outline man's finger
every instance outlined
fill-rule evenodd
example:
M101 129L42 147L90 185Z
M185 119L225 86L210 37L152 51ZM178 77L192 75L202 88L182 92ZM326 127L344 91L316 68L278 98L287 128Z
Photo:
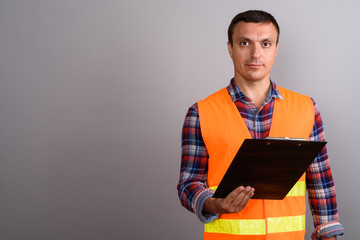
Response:
M254 188L249 187L251 186L246 186L248 187L244 188L242 192L235 198L231 204L235 209L238 209L242 210L243 209L254 194Z
M240 186L234 190L230 193L228 194L224 200L224 201L230 205L238 196L238 195L242 193L242 192L245 188L244 186Z

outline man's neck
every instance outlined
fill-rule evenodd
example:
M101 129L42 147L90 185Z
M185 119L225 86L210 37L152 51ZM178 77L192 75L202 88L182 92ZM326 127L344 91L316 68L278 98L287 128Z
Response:
M261 81L247 81L240 78L239 79L235 78L235 83L244 94L253 101L254 104L260 109L267 96L270 88L270 80L269 78Z

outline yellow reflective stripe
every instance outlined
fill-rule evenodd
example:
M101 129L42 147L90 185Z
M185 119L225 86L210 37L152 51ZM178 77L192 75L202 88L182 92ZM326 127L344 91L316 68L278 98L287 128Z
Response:
M218 219L206 224L205 225L205 232L212 233L234 234L237 235L265 235L266 231L265 224L265 220L263 219L248 220L230 219Z
M205 232L210 233L235 234L233 235L265 235L266 231L264 219L252 219L248 220L234 219L218 219L206 224L205 225ZM298 216L276 217L267 219L268 223L268 233L275 233L295 231L300 231L305 230L305 215Z
M306 186L306 185L305 181L298 181L289 192L286 196L305 196Z
M213 186L215 187L209 187L209 189L212 189L213 191L217 191L215 190L219 187L217 186Z
M268 233L276 233L283 232L298 231L305 230L305 215L302 215L298 216L279 217L269 218L268 219Z

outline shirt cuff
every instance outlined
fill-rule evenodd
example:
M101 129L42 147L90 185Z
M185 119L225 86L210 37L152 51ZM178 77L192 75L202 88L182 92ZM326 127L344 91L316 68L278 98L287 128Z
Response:
M312 235L312 239L320 239L325 237L329 238L330 237L342 235L344 234L344 229L342 225L338 222L336 221L335 221L323 224L317 226Z
M208 223L218 218L219 216L219 214L204 213L203 211L203 207L206 200L214 195L214 191L210 189L205 189L207 190L203 191L196 197L194 202L195 206L193 209L195 209L195 214L197 215L201 222L206 223Z

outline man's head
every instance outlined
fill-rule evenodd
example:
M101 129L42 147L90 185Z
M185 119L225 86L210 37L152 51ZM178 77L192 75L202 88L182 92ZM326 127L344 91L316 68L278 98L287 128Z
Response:
M244 12L243 12L236 15L232 20L229 26L228 31L228 41L231 45L232 47L233 43L233 39L232 37L234 30L235 25L240 22L259 23L272 23L275 27L277 31L277 36L276 43L280 42L279 41L280 29L278 24L275 18L270 14L264 11L258 10L249 10Z
M253 10L241 13L234 17L229 27L229 32L228 50L234 64L235 76L235 80L238 85L242 82L253 83L264 83L269 84L270 76L270 72L274 63L278 48L279 29L275 19L269 14L262 11Z

